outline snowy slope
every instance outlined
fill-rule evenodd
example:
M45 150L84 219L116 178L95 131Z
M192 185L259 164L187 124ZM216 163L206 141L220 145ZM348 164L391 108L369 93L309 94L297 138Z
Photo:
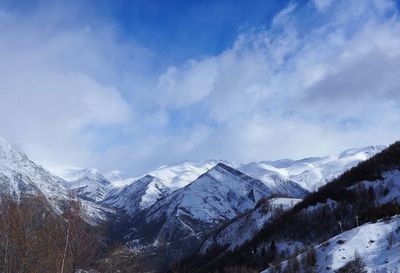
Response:
M121 179L112 181L113 186L117 187L121 187L130 185L136 181L148 175L157 178L164 183L165 186L174 190L181 188L185 186L196 179L201 175L206 172L217 164L223 161L211 160L201 163L183 162L183 163L171 166L163 166L155 170L149 172L142 175L126 179Z
M120 209L126 212L131 216L152 205L158 200L196 180L200 176L216 165L219 161L211 160L199 164L187 162L169 167L161 167L142 176L130 178L122 180L115 180L111 182L112 186L103 201L105 205Z
M155 203L136 218L136 224L126 238L133 244L146 245L154 244L166 237L171 246L171 253L174 253L175 258L190 255L209 232L230 220L248 211L252 210L260 199L266 196L270 196L275 193L263 183L245 174L222 163L218 163L217 165L194 181L186 186L173 192L173 193Z
M61 212L61 208L71 197L68 186L68 182L61 178L52 174L41 166L30 160L25 154L18 151L3 139L0 138L0 193L8 193L18 200L25 195L35 195L39 194L45 196L49 203L57 212ZM106 214L111 212L111 210L106 209L90 201L82 200L82 204L83 218L90 223L96 223L106 219Z
M317 267L316 272L333 272L349 261L353 259L356 251L358 252L364 261L369 272L400 272L400 217L398 216L387 221L383 220L376 223L368 223L338 235L315 247L317 258ZM300 261L304 259L305 254L303 253L296 257ZM282 272L287 265L287 261L282 263ZM272 270L265 270L264 273L274 272ZM389 244L389 237L391 242Z
M53 175L41 166L33 162L24 154L16 150L8 143L3 139L0 138L0 192L8 193L18 199L24 194L43 194L49 200L51 204L55 206L59 201L67 198L67 190L65 186L65 181L60 178Z
M189 162L185 162L181 164L169 167L162 167L147 174L158 178L165 183L166 186L174 190L181 188L187 185L212 168L216 165L222 161L212 160L198 164Z
M272 217L292 207L302 199L288 198L273 198L268 200L266 199L249 212L240 217L220 230L215 234L207 238L203 244L200 251L204 254L210 249L216 246L223 247L227 249L232 250L236 248L252 238Z
M66 184L69 189L78 194L82 198L84 198L96 202L103 200L107 192L110 185L110 181L103 176L97 169L93 168L82 169L78 168L67 168L69 169L64 169L57 172L58 175L68 182Z
M377 205L381 205L391 203L396 203L400 204L400 172L399 168L394 170L385 172L381 174L381 179L370 181L362 181L360 184L367 188L372 187L376 195L376 199L375 201ZM350 189L355 188L355 186L347 188ZM388 189L387 193L385 193L385 189Z
M286 170L276 168L272 166L266 164L254 162L255 163L250 163L239 168L239 170L263 182L268 188L273 189L276 193L280 195L284 195L294 197L303 197L308 194L308 190L295 181L289 178L286 174Z
M188 215L199 220L213 223L230 219L244 212L248 209L252 209L257 201L261 198L267 196L271 196L276 193L261 182L243 173L224 164L220 163L209 171L201 176L189 185L175 192L152 207L148 215L152 218L156 218L152 213L167 204L171 210L176 210L176 216L183 215Z
M329 181L355 166L360 162L365 160L371 157L385 148L385 146L369 146L369 147L349 149L335 155L320 157L312 157L299 160L294 160L286 159L274 161L266 161L255 163L251 163L240 167L240 170L270 185L278 188L294 182L301 186L301 187L310 191L314 191Z
M119 171L113 170L115 171L110 171L106 173L103 174L103 175L107 180L111 182L120 181L122 180L122 175L120 171Z
M159 168L143 175L126 179L119 179L119 172L112 172L102 175L92 169L75 170L79 172L98 175L93 180L91 176L72 175L75 173L56 173L73 183L69 184L71 189L79 189L79 195L98 201L103 201L103 204L128 212L131 216L153 204L158 200L187 185L212 168L220 162L232 166L230 163L215 160L211 160L199 164L187 162L173 166ZM275 195L301 198L308 194L308 190L315 189L331 178L370 156L383 148L379 146L348 150L337 155L318 158L310 158L299 160L282 160L271 162L252 163L241 166L239 170L263 182L270 190ZM110 185L101 182L105 180L110 181Z
M348 150L337 155L318 158L308 158L300 160L283 160L271 162L252 163L241 166L238 170L213 160L202 164L185 163L169 167L162 167L143 176L111 182L114 187L108 193L102 204L127 212L133 219L134 224L126 235L125 239L136 245L156 244L162 234L167 234L171 241L182 240L193 241L195 245L202 240L208 231L216 228L239 216L237 224L233 222L228 229L204 245L205 250L214 243L234 248L253 236L269 219L274 213L261 213L259 208L253 209L259 198L277 196L295 198L302 198L309 192L302 187L314 189L331 177L335 176L380 151L383 147L366 147L368 148ZM232 234L239 230L244 235L233 243L229 242ZM316 179L310 174L317 173ZM291 204L286 204L285 208L289 208Z
M127 185L123 187L117 187L110 189L106 197L102 203L108 206L119 209L124 211L131 216L133 216L138 213L142 210L147 208L152 205L158 200L168 195L172 190L165 185L159 178L147 175L132 183Z

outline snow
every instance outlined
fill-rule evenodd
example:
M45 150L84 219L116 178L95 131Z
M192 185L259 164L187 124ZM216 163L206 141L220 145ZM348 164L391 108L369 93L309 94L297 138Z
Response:
M396 216L389 220L382 220L376 223L368 223L340 234L315 247L317 255L317 272L325 273L333 272L354 258L355 252L358 252L366 264L367 268L369 272L398 272L400 268L400 216ZM298 256L299 262L303 259L305 254L303 253ZM389 235L393 240L393 244L390 246L388 239ZM282 269L287 265L287 262L282 262ZM272 272L267 269L264 273Z
M239 168L240 170L253 177L259 179L265 183L279 187L279 185L290 183L296 183L304 189L310 191L314 191L326 183L335 178L347 170L355 166L360 162L365 160L383 150L386 146L368 146L370 147L348 149L336 155L321 157L313 157L296 160L285 159L276 161L266 161L254 163L250 163ZM279 180L287 182L285 183L276 182Z
M380 146L373 146L361 149L351 149L333 156L295 160L263 161L240 166L220 160L212 160L201 163L184 162L173 166L164 166L140 176L121 180L121 175L117 170L103 174L95 168L55 168L51 173L41 166L33 162L24 154L15 149L0 137L0 192L7 192L18 198L23 194L33 194L42 193L56 210L60 211L60 203L71 198L70 191L81 200L85 219L92 223L105 220L107 214L114 213L112 209L122 210L133 216L148 209L146 221L155 221L167 215L170 227L177 224L193 233L203 232L184 220L189 218L213 227L246 213L251 212L245 222L246 226L242 231L243 236L242 240L238 240L238 244L246 240L272 216L253 209L259 198L273 195L303 198L309 190L314 190L331 178L339 174L384 148ZM291 207L296 199L271 199L272 206ZM387 201L396 197L393 192L385 197Z
M303 199L293 198L273 198L268 201L275 207L281 207L286 210L292 207L302 200Z
M200 163L184 162L183 163L171 166L163 166L157 169L141 175L121 180L116 180L112 181L113 186L118 187L128 186L142 178L148 175L155 177L159 179L168 187L172 189L178 189L183 187L190 183L196 179L201 175L211 169L221 161L215 160L211 160L204 162Z
M57 207L57 202L61 199L66 199L67 193L65 186L65 181L60 178L53 175L39 165L30 160L25 154L16 150L8 143L4 139L0 138L0 178L1 182L0 189L1 192L7 192L18 199L22 193L36 194L43 193L48 199L51 204Z
M224 164L220 163L191 183L159 200L143 212L139 218L143 226L133 228L131 233L126 236L132 243L153 245L164 234L169 234L171 243L180 247L188 247L181 245L184 238L191 242L195 241L200 245L207 233L237 217L242 220L242 215L250 215L243 220L244 226L240 237L235 233L240 227L241 221L222 239L221 244L229 244L232 240L236 240L234 247L242 243L254 234L272 214L261 212L262 208L254 209L259 200L267 196L271 196L276 193L260 181ZM300 199L283 198L271 200L272 208L290 206L296 204ZM144 239L143 231L147 234Z
M261 181L276 194L283 196L298 197L304 198L309 192L293 180L288 177L288 173L286 169L279 169L273 166L268 165L261 163L250 163L239 168L239 170Z
M115 170L107 172L103 175L108 181L112 182L121 181L122 179L122 173L119 171Z
M105 205L123 210L128 214L132 216L144 209L148 208L161 198L166 196L167 194L171 193L171 190L163 184L163 182L158 178L148 175L124 187L120 187L112 188L108 193L103 201Z
M6 192L10 194L19 201L20 196L24 194L32 194L30 195L43 194L49 203L57 213L61 213L61 203L71 198L70 192L68 186L69 182L57 176L52 174L41 166L30 160L25 154L18 151L3 139L0 138L0 192ZM107 218L105 214L112 211L105 209L100 206L88 201L80 199L82 201L83 217L90 223L96 223Z
M58 170L57 174L70 182L66 185L69 189L75 190L80 196L111 207L123 210L133 215L153 205L159 200L189 184L221 162L229 166L234 164L218 160L211 160L201 163L184 162L173 166L164 166L140 176L122 179L119 172L113 171L103 175L96 169L71 168L62 170ZM326 168L334 169L334 173L338 174L378 151L383 147L377 148L373 146L362 149L353 149L345 151L335 156L316 158L308 158L300 160L282 160L271 162L260 162L243 165L238 169L250 176L260 180L269 190L269 194L276 194L280 196L297 197L303 198L310 189L315 189L327 181L328 177L334 177L335 175L327 172ZM195 202L192 200L188 200L189 196L182 202ZM202 213L200 207L198 213Z
M217 233L208 238L203 244L200 251L204 253L215 245L222 246L230 250L233 250L242 245L253 237L276 213L280 209L286 210L292 207L296 204L301 201L301 199L291 198L273 198L268 200L270 207L265 203L240 217L225 227Z
M211 160L206 162L195 164L197 163L184 162L184 163L168 167L164 166L159 168L144 175L121 180L116 180L111 182L112 186L104 199L104 204L123 210L132 216L140 211L149 207L154 204L158 200L179 189L186 186L195 180L200 176L218 164L219 161Z
M371 187L374 189L376 196L376 201L378 205L381 205L394 202L400 203L400 169L393 169L395 170L388 171L381 174L381 179L370 181L363 181L359 183L348 188L349 189L354 189L361 185L367 188ZM387 195L384 193L384 189L388 189Z
M253 209L257 201L264 196L272 194L269 190L263 183L248 176L226 165L220 163L191 183L184 187L175 191L164 198L159 200L145 211L145 230L149 227L158 227L154 231L154 237L151 243L157 240L161 230L165 233L169 232L178 234L182 232L188 236L192 236L200 240L210 228L214 228L227 221L249 210ZM159 223L160 219L164 219L162 224ZM137 239L138 234L131 239Z
M91 200L95 202L99 202L103 200L110 186L110 181L105 178L97 169L93 168L83 168L74 168L58 169L56 172L58 175L68 182L66 185L68 189L74 192L83 198Z
M264 184L221 163L219 164L193 182L164 199L154 209L166 203L172 203L168 205L170 214L176 210L176 216L183 215L189 215L194 218L206 222L220 222L237 216L239 212L244 212L249 209L253 208L255 204L261 197L272 194Z

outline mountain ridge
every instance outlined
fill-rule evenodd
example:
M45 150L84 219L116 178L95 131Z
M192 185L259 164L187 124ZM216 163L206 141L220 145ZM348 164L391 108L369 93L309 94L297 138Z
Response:
M266 204L272 200L289 200L310 199L315 191L334 177L343 173L381 150L383 146L371 146L346 150L335 155L323 157L311 157L298 160L285 160L255 162L239 165L220 160L211 160L201 163L184 163L172 166L164 166L137 177L121 179L117 171L104 174L93 168L74 168L66 171L59 177L32 161L24 154L17 151L4 140L0 143L0 190L25 194L44 194L60 213L62 207L56 204L75 198L82 202L83 219L92 224L101 223L109 220L113 221L111 229L121 233L114 237L133 249L152 249L157 252L164 244L168 245L170 253L168 259L175 261L186 257L201 249L206 252L218 245L230 251L247 245L246 241L254 239L261 230L281 213L280 208L263 210L259 204ZM243 236L240 240L232 240L231 233L240 229ZM289 209L297 202L285 204L284 211Z

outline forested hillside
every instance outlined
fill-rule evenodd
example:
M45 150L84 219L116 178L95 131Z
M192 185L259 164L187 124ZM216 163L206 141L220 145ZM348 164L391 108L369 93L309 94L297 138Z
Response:
M227 251L223 249L215 249L202 256L196 256L183 262L189 272L227 272L226 268L233 266L259 270L264 269L307 249L340 233L367 222L374 222L379 219L393 216L400 213L400 182L398 174L400 170L400 142L396 142L378 154L346 172L308 196L302 201L273 221L268 223L248 242L241 247L233 251Z

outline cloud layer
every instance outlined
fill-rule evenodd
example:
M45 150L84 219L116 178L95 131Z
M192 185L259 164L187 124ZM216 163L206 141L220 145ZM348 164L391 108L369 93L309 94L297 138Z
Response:
M42 16L46 9L24 18L4 10L0 12L0 113L1 135L15 142L36 159L51 165L68 165L97 166L103 169L121 169L127 173L134 174L162 165L187 160L199 161L211 158L222 158L239 162L326 154L350 147L372 144L387 144L397 139L400 134L400 26L396 2L383 0L359 1L336 1L316 0L303 5L290 4L264 26L258 26L239 35L234 44L218 55L202 57L196 56L182 64L174 64L161 69L153 69L157 63L151 51L140 46L140 41L119 41L117 30L108 24L80 22L71 24L68 20L48 18L43 22ZM67 10L63 7L65 18L80 12L75 9Z

